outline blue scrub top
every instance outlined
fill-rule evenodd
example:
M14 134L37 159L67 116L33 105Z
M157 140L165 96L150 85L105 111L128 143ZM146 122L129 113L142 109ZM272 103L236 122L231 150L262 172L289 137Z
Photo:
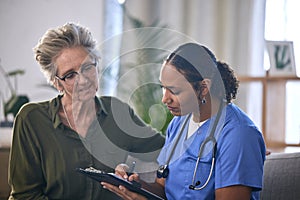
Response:
M169 163L169 175L166 179L165 188L167 199L215 199L215 191L216 189L234 185L241 185L248 186L253 188L252 199L259 199L259 191L262 187L263 170L263 166L265 158L265 145L262 134L246 114L234 104L229 104L223 110L221 118L216 131L217 146L216 161L212 176L207 186L201 190L190 190L188 185L192 184L193 175L200 146L208 134L215 117L206 121L190 138L186 139L186 133L189 127L186 125ZM166 137L166 142L159 156L158 161L160 165L166 164L172 150L175 139L178 135L182 126L184 119L188 116L174 117L168 127ZM204 184L208 177L211 166L212 156L212 143L208 143L200 160L197 170L197 175L195 180L201 182L200 187Z

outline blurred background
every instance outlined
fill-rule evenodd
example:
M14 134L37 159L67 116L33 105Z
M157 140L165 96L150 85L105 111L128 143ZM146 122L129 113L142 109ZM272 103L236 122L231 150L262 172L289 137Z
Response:
M0 84L0 121L13 121L14 112L6 113L7 102L11 103L13 95L15 101L41 101L55 97L58 93L52 88L48 86L34 58L32 49L47 29L62 25L68 22L78 23L89 28L97 42L102 57L99 95L114 95L131 104L145 121L159 130L164 131L171 117L160 103L161 92L157 84L159 69L164 58L181 43L191 41L201 43L213 51L218 59L227 62L236 72L240 80L240 88L236 103L249 114L263 132L268 146L282 148L299 146L300 137L299 102L299 82L296 74L283 74L278 77L270 77L267 70L271 67L265 45L266 40L277 41L292 41L295 58L296 67L299 62L299 30L296 20L300 16L296 9L300 6L298 0L184 0L88 0L84 1L66 0L62 1L56 0L0 0L0 57L1 61Z
M20 107L27 102L43 101L54 97L59 93L48 85L33 56L33 48L44 33L50 28L60 26L68 22L78 23L89 28L97 42L102 59L100 68L100 89L98 95L113 95L130 104L145 122L164 133L166 127L172 117L160 101L162 94L158 82L158 75L163 59L179 45L185 42L198 42L212 50L218 59L227 62L235 71L240 81L240 88L235 102L253 119L263 133L268 149L273 152L291 152L300 151L300 103L300 80L297 76L300 56L300 29L297 21L300 17L300 1L294 0L125 0L0 0L0 199L6 199L10 191L7 182L7 172L13 120ZM269 62L274 60L279 61L280 65ZM286 66L285 70L281 70L282 66Z

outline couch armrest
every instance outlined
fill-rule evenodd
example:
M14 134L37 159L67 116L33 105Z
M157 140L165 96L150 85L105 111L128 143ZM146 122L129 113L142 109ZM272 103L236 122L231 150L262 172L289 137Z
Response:
M263 188L261 192L261 199L266 200L296 200L300 200L300 152L295 153L275 153L267 156L264 167L264 171Z

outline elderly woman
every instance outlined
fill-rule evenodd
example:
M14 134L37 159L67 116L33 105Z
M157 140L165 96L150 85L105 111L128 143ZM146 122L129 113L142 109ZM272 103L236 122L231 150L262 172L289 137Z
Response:
M119 199L116 195L104 189L95 181L79 173L75 169L81 167L92 167L111 172L120 160L126 161L128 155L134 154L151 161L156 157L164 142L164 138L143 123L128 105L113 97L95 97L98 89L98 66L99 58L96 48L96 43L88 29L72 23L68 23L62 26L47 31L34 49L35 57L47 79L59 92L58 96L48 101L27 104L20 111L15 120L11 153L9 166L9 182L11 189L10 199L85 199L89 200L98 199Z

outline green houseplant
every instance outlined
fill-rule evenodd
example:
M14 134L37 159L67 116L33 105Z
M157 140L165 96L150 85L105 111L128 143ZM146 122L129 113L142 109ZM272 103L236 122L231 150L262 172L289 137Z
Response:
M170 53L162 49L150 47L155 42L159 44L158 46L164 46L161 44L165 43L166 35L164 34L164 30L167 26L161 24L158 19L148 25L139 19L132 16L126 8L125 4L122 5L124 16L124 21L128 20L134 31L128 34L128 32L123 34L122 47L120 48L126 49L127 46L133 46L134 51L129 51L122 54L120 59L121 61L119 76L122 77L129 73L132 75L127 78L124 78L118 86L118 93L129 93L130 95L129 101L134 108L136 112L145 122L164 134L169 123L173 117L173 116L165 106L161 103L162 91L158 79L160 69L163 59ZM128 39L126 33L131 37L134 35L134 40ZM129 82L133 80L136 82L131 87ZM126 84L122 83L126 82Z
M1 91L1 98L3 106L4 119L0 121L0 126L3 127L10 127L13 125L13 121L12 121L8 119L8 115L11 114L15 117L22 105L28 102L29 102L29 98L25 95L18 95L16 91L17 83L17 77L18 75L22 75L26 72L23 70L19 70L21 69L14 70L7 73L4 69L0 62L0 72L2 77L6 84L6 87L0 88L5 91ZM9 91L9 98L5 100L4 94L6 89L10 90ZM11 78L14 78L15 81L14 88L12 83L11 82Z

